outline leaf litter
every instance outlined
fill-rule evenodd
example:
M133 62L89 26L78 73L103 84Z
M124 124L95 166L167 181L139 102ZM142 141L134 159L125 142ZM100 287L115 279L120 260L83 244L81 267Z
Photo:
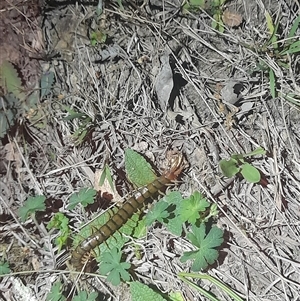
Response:
M280 8L283 13L280 19L283 39L288 36L299 9L294 1L282 1L268 4L253 0L239 5L231 0L225 7L243 17L244 25L225 28L224 34L212 28L211 18L204 10L182 16L180 12L180 1L168 2L149 1L140 11L132 8L127 1L122 1L124 11L111 3L104 9L102 23L111 45L90 46L87 39L80 35L85 32L74 26L66 59L54 59L50 62L55 74L56 82L42 104L50 118L45 128L40 129L22 119L29 136L10 136L16 145L23 164L16 176L12 163L1 162L1 211L9 215L11 228L6 237L11 240L17 236L17 244L39 250L39 260L45 270L64 266L68 250L59 254L53 243L55 236L46 232L44 226L37 224L25 229L20 221L12 218L31 192L59 198L66 204L70 195L84 187L92 187L88 173L104 166L108 154L109 164L114 166L116 186L122 195L128 192L122 172L124 168L124 150L145 141L154 157L156 166L160 166L168 146L179 146L187 156L191 168L182 176L178 189L187 195L192 191L199 190L220 206L219 223L230 233L226 255L209 273L221 279L245 297L254 300L291 300L299 298L299 232L298 228L299 212L299 147L297 143L299 128L297 103L290 103L283 97L296 91L293 85L298 79L296 60L289 60L290 68L281 69L273 54L261 51L260 46L267 42L269 33L264 12L268 11L272 18ZM143 246L142 260L132 261L139 264L140 280L166 291L180 291L182 287L176 276L183 266L177 257L188 243L185 239L177 238L164 228L150 228L146 239L138 242ZM255 163L264 175L265 185L258 185L234 178L227 187L218 167L219 161L235 153L248 153L259 146L267 150L267 157ZM70 5L51 8L48 12L43 27L46 51L49 55L55 48L51 39L58 20L71 15L88 31L97 29L93 15L95 8L88 5L76 6ZM251 104L250 109L239 113L239 118L231 117L232 127L226 128L225 119L215 96L217 83L226 84L230 79L248 87L239 102ZM175 89L169 89L165 99L157 99L155 84L162 66L160 60L167 44L170 50L169 60ZM93 129L79 146L70 137L80 126L79 120L63 120L65 110L61 109L61 104L92 119ZM37 299L45 298L45 292L50 290L47 273L36 278L24 277L27 282L36 286ZM282 94L272 99L267 72L258 69L265 64L271 65ZM110 289L96 278L96 286L112 300L130 300L122 290ZM75 229L87 216L78 205L71 212L63 206L58 209L73 218ZM205 300L191 289L187 294L198 300ZM116 51L102 59L101 54L112 47ZM32 76L22 67L25 81L29 83ZM143 55L151 58L140 65L138 61ZM160 107L161 102L170 113L164 115ZM24 57L30 63L28 56L14 56L14 61ZM218 296L221 292L212 286L211 290ZM57 47L57 54L65 49ZM11 13L17 14L17 10L9 9ZM300 35L296 28L294 35ZM1 148L1 158L5 157ZM125 250L130 254L130 246ZM185 115L181 112L192 112Z

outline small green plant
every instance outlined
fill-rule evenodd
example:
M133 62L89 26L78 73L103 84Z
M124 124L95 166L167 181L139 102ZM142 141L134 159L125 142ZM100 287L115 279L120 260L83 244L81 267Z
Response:
M59 212L57 212L52 218L48 224L47 227L48 230L54 229L58 229L60 232L59 236L55 239L55 242L58 247L58 251L60 251L62 247L66 244L67 241L70 236L69 220L63 213Z
M98 30L96 31L91 32L90 39L91 45L94 46L98 45L99 43L101 44L105 43L107 39L107 35L103 32Z
M22 222L25 222L29 215L31 215L38 211L44 211L46 208L45 203L46 197L42 195L39 196L31 197L30 197L25 201L23 206L19 208L19 215L21 219Z
M262 148L260 147L258 148L252 152L245 154L232 154L229 160L224 160L226 159L221 160L219 164L221 170L224 175L225 176L230 178L231 177L235 176L237 174L241 174L248 182L253 183L257 183L260 181L261 177L260 173L257 168L256 168L246 161L245 158L257 155L263 155L267 152Z
M203 0L187 0L185 4L183 6L183 12L190 11L196 11L200 9L207 11L209 15L213 16L212 27L222 33L224 32L224 24L222 18L223 11L223 7L227 0L213 0L209 1Z
M4 261L0 261L0 275L2 275L9 274L10 272L10 270L8 262Z
M186 222L193 224L204 222L206 222L212 217L217 216L218 213L217 206L208 202L198 191L195 191L190 197L183 199L182 195L177 191L173 191L168 194L159 201L153 206L152 210L147 213L145 219L145 223L149 226L156 220L164 224L169 231L175 235L179 236L182 234L183 226Z
M73 210L76 206L76 205L80 204L85 207L90 204L93 204L95 200L95 196L97 192L96 190L88 187L86 188L84 188L80 189L78 193L73 193L70 197L69 202L70 202L67 208L70 210Z
M106 163L102 173L98 184L100 185L98 186L102 186L104 184L105 180L107 180L109 184L112 191L114 192L115 190L112 177L110 169L108 165Z
M269 38L262 46L256 47L255 51L264 57L267 53L268 57L267 59L260 58L257 64L257 66L253 72L259 71L263 71L269 78L270 93L273 99L274 98L280 95L289 101L295 104L299 105L299 96L292 93L282 94L279 87L278 87L280 83L278 82L274 71L271 65L267 64L268 58L274 59L274 61L282 71L282 73L289 69L289 64L287 59L287 55L292 55L300 53L300 43L299 38L296 33L299 27L300 19L300 15L296 18L287 36L279 40L279 36L278 29L280 24L278 20L274 23L270 15L266 10L265 14L266 22L269 33Z
M90 132L94 126L94 124L91 117L84 113L74 111L74 110L66 106L63 106L66 111L68 112L68 116L62 119L65 121L74 120L78 120L79 124L78 127L72 135L72 136L75 141L76 145L79 145L84 142L84 141L86 137Z
M197 249L193 251L185 252L184 253L180 260L181 262L185 262L192 259L193 263L191 270L196 272L205 269L216 261L220 253L215 249L223 243L223 231L215 226L209 228L205 223L201 223L199 227L194 224L192 225L191 229L193 233L188 233L187 237L191 242Z
M86 291L80 291L78 294L73 297L72 301L96 301L98 296L98 293L94 292L88 294Z
M21 79L17 71L13 65L13 64L8 61L4 61L0 67L0 86L4 91L5 94L10 93L14 95L17 99L21 101L25 100L26 96L26 94L24 91L24 87L23 87Z
M51 289L46 298L47 301L65 301L66 299L66 298L62 293L63 289L63 285L62 283L58 281L52 285Z
M130 267L131 265L129 263L125 262L121 262L122 253L115 247L108 252L105 252L102 256L102 260L99 267L100 272L103 276L108 274L107 279L109 281L115 286L120 284L121 280L125 281L129 281L130 279L130 275L128 271L127 271Z
M63 285L59 280L52 285L51 289L46 298L47 301L64 301L68 299L64 296ZM72 301L96 301L98 296L98 293L94 292L88 294L86 291L80 291L78 294L78 295L73 296Z
M218 252L215 248L220 246L223 241L223 231L216 227L209 227L205 224L210 218L215 216L219 213L215 204L210 204L197 190L189 197L184 200L179 192L172 192L156 203L151 211L147 214L145 219L146 225L150 225L156 220L164 224L170 232L178 236L182 234L184 224L191 225L191 231L193 232L187 234L187 237L195 247L199 248L194 251L184 253L181 259L182 263L188 260L193 260L192 271L198 271L207 268L208 264L212 264L218 257ZM200 227L196 225L200 223Z

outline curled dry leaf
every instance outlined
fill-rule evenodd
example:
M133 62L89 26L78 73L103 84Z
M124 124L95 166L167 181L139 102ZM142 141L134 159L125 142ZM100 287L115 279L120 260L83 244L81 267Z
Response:
M222 15L222 19L225 25L229 27L237 27L241 25L243 19L241 15L240 14L236 12L232 12L227 9L226 9Z

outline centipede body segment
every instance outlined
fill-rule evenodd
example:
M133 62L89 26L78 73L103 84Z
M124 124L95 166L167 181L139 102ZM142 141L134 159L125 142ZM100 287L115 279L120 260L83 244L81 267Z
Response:
M136 212L143 207L144 202L148 199L154 197L159 192L164 190L166 186L174 182L185 166L185 162L181 153L177 153L170 158L169 167L160 177L158 177L152 182L138 189L129 197L112 217L94 233L80 243L72 253L71 260L72 265L78 270L81 270L84 264L85 258L92 250L104 242L125 224L132 216Z

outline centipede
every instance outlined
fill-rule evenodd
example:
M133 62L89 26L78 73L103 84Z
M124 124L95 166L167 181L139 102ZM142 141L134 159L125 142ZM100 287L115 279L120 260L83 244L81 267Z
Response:
M82 241L71 254L71 265L77 270L82 270L84 267L92 251L116 233L133 215L135 213L142 208L144 204L147 200L155 198L159 193L164 192L167 187L175 182L185 167L186 163L181 152L175 152L168 159L167 169L163 173L163 174L150 183L135 190L118 209L107 222L98 229L91 235Z

